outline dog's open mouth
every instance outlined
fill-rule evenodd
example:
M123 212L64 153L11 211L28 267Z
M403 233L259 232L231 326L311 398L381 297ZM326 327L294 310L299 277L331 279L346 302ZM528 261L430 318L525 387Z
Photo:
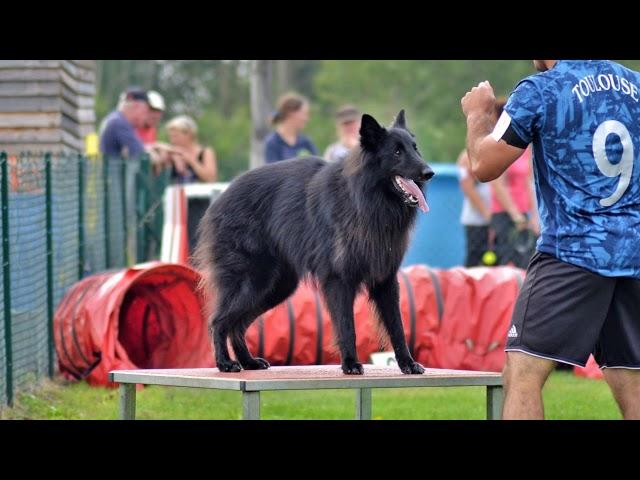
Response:
M396 187L401 193L405 203L413 207L419 206L422 211L426 213L429 209L425 197L420 189L413 180L399 176L395 176L393 182Z

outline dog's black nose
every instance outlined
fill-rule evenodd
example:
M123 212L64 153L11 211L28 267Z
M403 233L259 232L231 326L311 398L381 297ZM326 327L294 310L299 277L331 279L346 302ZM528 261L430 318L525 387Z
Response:
M420 180L426 181L430 179L434 176L434 172L433 171L430 167L426 166L422 169L420 176Z

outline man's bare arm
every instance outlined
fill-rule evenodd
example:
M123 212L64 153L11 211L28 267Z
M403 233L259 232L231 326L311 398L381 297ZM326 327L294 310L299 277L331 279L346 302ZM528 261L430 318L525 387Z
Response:
M509 145L504 141L493 138L491 134L495 127L495 97L489 82L485 81L474 87L464 96L461 102L463 111L467 120L467 147L472 173L480 182L487 182L497 178L518 158L522 155L524 149Z

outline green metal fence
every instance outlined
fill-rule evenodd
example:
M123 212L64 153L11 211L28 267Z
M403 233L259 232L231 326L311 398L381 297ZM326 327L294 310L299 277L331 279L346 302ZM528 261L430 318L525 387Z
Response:
M0 151L0 236L2 240L0 251L0 394L0 405L11 404L16 392L34 380L54 375L56 362L52 327L55 308L69 288L82 277L102 270L119 268L159 257L162 224L162 195L168 182L168 174L154 175L148 158L132 160L89 158L75 154L22 154L14 157Z

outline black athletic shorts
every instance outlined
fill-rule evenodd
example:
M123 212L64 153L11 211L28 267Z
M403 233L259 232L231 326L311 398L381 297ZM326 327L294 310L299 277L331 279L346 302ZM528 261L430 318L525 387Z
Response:
M526 277L516 303L510 328L507 335L506 351L519 351L547 359L584 367L592 352L601 368L629 368L640 369L640 279L605 277L576 266L561 261L546 253L536 252L529 263Z

